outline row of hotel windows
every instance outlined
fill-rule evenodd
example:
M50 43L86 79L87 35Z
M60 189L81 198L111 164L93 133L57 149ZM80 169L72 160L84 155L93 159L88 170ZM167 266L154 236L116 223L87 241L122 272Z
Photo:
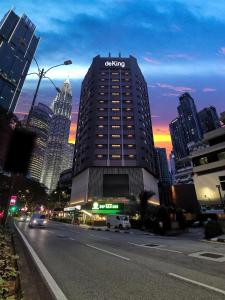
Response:
M122 157L122 156L117 154L112 154L114 155L110 155L110 159L116 160L120 160ZM107 159L107 155L98 154L97 156L96 154L96 159L104 159L102 160L106 159L105 160ZM125 160L128 159L134 159L137 157L134 155L124 155L123 157Z
M111 95L114 96L119 96L122 94L121 93L117 92L112 92ZM122 93L125 97L126 96L130 96L132 94L129 92L124 92ZM108 95L108 92L100 92L99 95L103 96L104 95Z
M111 125L111 127L110 125L111 129L120 129L121 127L121 125ZM132 125L124 125L123 127L127 129L132 129L135 127ZM103 125L98 125L97 127L100 129L104 129L108 127L109 126Z
M122 87L125 88L130 88L130 86L128 85L123 86L117 85L113 85L109 87L113 89L118 89ZM108 86L102 85L100 85L100 88L108 88Z
M121 135L119 134L111 134L111 136L110 134L111 138L115 138L116 139L121 138ZM107 135L101 134L96 134L98 135L95 137L99 138L103 138L101 139L106 138L109 136ZM135 136L131 134L127 134L129 135L123 135L124 138L134 138Z
M130 81L130 78L128 77L123 78L125 77L121 78L121 79L121 81L120 80L120 79L116 78L111 78L111 82L120 82L126 82L126 83ZM101 78L100 80L101 82L108 81L108 78Z
M112 116L111 119L114 120L119 120L122 118L119 116ZM98 119L102 120L106 120L107 118L107 116L98 116ZM133 118L133 116L127 116L123 118L127 120L132 120Z
M122 109L118 108L111 108L111 111L119 111ZM109 109L107 108L98 108L99 111L106 111ZM124 111L130 111L133 109L131 108L123 108Z
M123 144L124 148L134 148L137 146L134 144L124 144L124 146ZM101 148L102 149L107 148L107 144L97 144L97 146L96 144L97 148ZM110 147L113 148L121 148L122 145L120 144L111 144Z
M122 101L118 100L111 100L111 103L116 104L118 104ZM108 100L99 100L98 102L102 104L104 103L108 103ZM131 103L133 101L129 100L123 100L123 102L127 103Z

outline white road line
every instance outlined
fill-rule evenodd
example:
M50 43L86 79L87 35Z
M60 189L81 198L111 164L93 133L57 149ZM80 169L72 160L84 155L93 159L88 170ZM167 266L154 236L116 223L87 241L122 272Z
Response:
M69 239L74 241L76 239L73 238L71 238Z
M104 249L99 248L89 244L86 244L86 246L90 247L103 252L107 253L120 258L128 261L130 260L130 258L124 257L120 255L113 253Z
M176 253L180 253L180 254L184 253L176 250L175 250L163 248L159 248L162 246L161 245L154 247L150 247L142 244L138 244L130 242L128 242L128 243L136 246L145 248L158 250L163 251L171 252Z
M67 299L63 292L59 287L56 282L51 275L40 259L37 254L31 246L28 241L24 235L15 223L14 224L17 230L24 242L32 257L39 269L46 281L52 292L57 300L67 300Z
M225 295L225 290L222 290L208 285L197 281L192 280L182 276L172 273L169 273L167 274L171 276L187 282L189 282L196 285L207 288L208 289L212 290L221 294Z
M89 234L89 236L90 236L101 239L110 240L112 239L108 238L107 238L99 236L93 234Z

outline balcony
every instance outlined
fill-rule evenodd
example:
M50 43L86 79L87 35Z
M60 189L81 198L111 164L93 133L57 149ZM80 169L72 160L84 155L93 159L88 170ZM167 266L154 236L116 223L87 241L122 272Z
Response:
M195 167L193 167L193 172L195 173L208 172L206 171L210 172L217 169L223 168L225 171L225 159L221 159L223 160L218 160L218 161L202 165Z

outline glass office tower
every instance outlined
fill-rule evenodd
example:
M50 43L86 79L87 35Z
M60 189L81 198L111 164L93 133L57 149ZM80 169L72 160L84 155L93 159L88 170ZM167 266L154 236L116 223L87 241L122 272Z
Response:
M5 110L13 112L15 110L20 93L32 60L38 44L39 40L35 35L35 26L25 14L21 17L17 16L13 10L10 10L0 22L0 106L4 108Z

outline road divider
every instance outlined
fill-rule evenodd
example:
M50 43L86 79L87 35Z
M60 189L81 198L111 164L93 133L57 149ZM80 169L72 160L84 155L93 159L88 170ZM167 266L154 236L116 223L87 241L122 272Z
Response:
M45 266L37 254L29 243L25 236L18 227L14 221L15 228L21 237L23 241L31 255L33 259L36 264L42 275L46 281L53 295L55 296L56 300L67 300L66 296L65 295L58 285Z
M117 257L125 260L128 261L131 259L120 255L106 250L101 248L99 248L89 244L86 244L86 246L87 246L94 249L104 252Z
M167 274L178 279L194 284L199 286L204 287L211 290L221 294L225 295L225 290L224 290L217 288L211 286L194 280L178 275L174 273L169 273Z

